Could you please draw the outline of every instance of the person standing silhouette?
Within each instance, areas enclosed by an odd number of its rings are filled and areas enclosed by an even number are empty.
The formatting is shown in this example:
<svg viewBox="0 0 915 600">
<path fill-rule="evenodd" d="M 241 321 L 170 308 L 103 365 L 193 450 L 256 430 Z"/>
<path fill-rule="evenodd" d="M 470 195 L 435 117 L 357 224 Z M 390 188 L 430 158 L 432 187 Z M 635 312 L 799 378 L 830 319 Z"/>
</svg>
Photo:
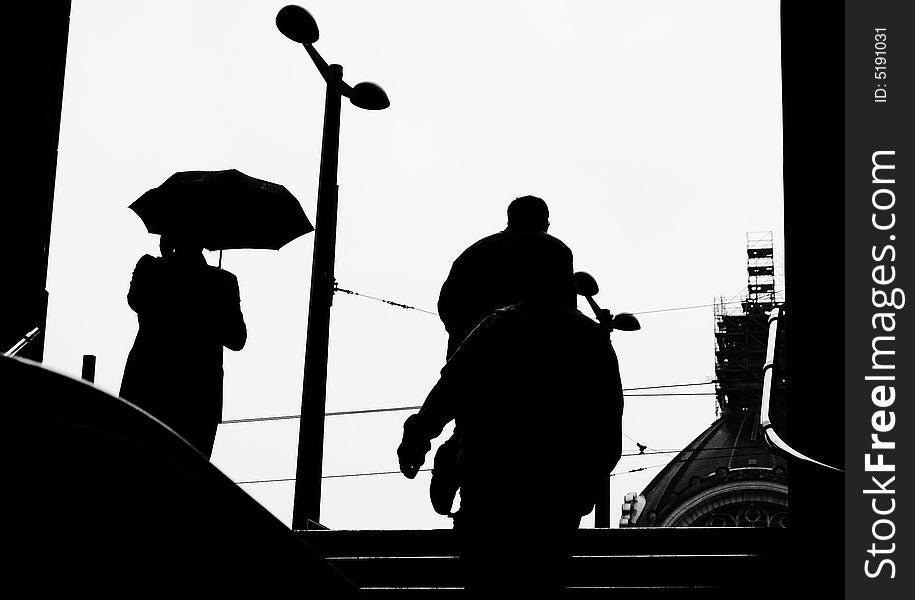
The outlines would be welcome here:
<svg viewBox="0 0 915 600">
<path fill-rule="evenodd" d="M 621 458 L 623 397 L 618 362 L 606 329 L 577 310 L 571 263 L 557 258 L 557 240 L 544 234 L 528 245 L 529 277 L 520 281 L 520 302 L 497 310 L 476 326 L 447 362 L 419 412 L 407 418 L 397 455 L 402 473 L 411 480 L 420 469 L 433 441 L 453 419 L 462 433 L 457 440 L 461 501 L 454 519 L 469 590 L 483 597 L 551 597 L 562 590 L 573 537 L 582 517 L 592 511 L 604 480 Z"/>
<path fill-rule="evenodd" d="M 534 253 L 545 249 L 552 255 L 547 258 L 553 263 L 572 266 L 572 252 L 564 243 L 547 233 L 550 224 L 548 206 L 541 198 L 529 195 L 516 198 L 507 207 L 507 225 L 504 230 L 488 236 L 472 244 L 455 261 L 441 289 L 437 308 L 440 317 L 449 335 L 445 359 L 450 358 L 468 335 L 482 320 L 498 309 L 518 302 L 528 282 L 537 278 L 545 263 L 535 260 Z M 440 446 L 434 458 L 433 473 L 430 485 L 430 498 L 437 513 L 449 515 L 459 484 L 459 476 L 456 469 L 461 431 L 457 426 L 453 435 Z M 574 298 L 574 283 L 562 281 L 556 285 L 566 286 L 562 293 L 570 292 Z"/>
<path fill-rule="evenodd" d="M 449 335 L 446 358 L 450 357 L 465 338 L 476 325 L 495 310 L 519 301 L 519 291 L 533 266 L 530 258 L 529 245 L 538 243 L 538 237 L 547 236 L 556 242 L 550 246 L 560 259 L 572 262 L 572 251 L 560 241 L 547 233 L 550 224 L 548 206 L 541 198 L 529 195 L 516 198 L 507 207 L 507 225 L 505 229 L 477 241 L 458 256 L 442 286 L 437 306 L 439 315 Z"/>
<path fill-rule="evenodd" d="M 160 241 L 161 258 L 145 255 L 140 258 L 134 270 L 127 298 L 129 306 L 137 313 L 139 329 L 126 363 L 119 395 L 163 421 L 209 458 L 212 454 L 217 427 L 222 418 L 223 396 L 223 346 L 235 351 L 243 349 L 247 339 L 247 330 L 240 308 L 239 288 L 236 277 L 227 271 L 207 265 L 201 247 L 181 238 L 162 234 Z"/>
</svg>

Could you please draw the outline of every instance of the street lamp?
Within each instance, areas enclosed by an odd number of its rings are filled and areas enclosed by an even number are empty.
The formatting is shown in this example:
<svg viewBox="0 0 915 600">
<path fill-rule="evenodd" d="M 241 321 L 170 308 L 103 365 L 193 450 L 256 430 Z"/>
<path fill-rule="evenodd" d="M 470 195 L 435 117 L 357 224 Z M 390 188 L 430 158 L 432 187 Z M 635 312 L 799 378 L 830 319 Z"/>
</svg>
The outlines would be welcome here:
<svg viewBox="0 0 915 600">
<path fill-rule="evenodd" d="M 290 5 L 279 10 L 276 19 L 277 28 L 288 38 L 302 44 L 326 82 L 326 98 L 319 177 L 312 273 L 308 317 L 292 529 L 307 529 L 308 521 L 319 522 L 322 472 L 330 309 L 333 293 L 338 186 L 337 179 L 341 99 L 346 95 L 354 106 L 367 110 L 381 110 L 391 105 L 385 93 L 377 84 L 365 82 L 352 86 L 343 81 L 342 65 L 327 63 L 312 45 L 319 39 L 318 27 L 313 17 L 302 7 Z"/>
</svg>

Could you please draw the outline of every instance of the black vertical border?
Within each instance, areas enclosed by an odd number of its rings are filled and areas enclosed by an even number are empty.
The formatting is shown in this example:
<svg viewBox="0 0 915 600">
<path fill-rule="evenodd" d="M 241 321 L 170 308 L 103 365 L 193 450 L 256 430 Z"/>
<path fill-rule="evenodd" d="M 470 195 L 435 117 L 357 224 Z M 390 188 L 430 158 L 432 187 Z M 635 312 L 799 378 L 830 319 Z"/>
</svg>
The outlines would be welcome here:
<svg viewBox="0 0 915 600">
<path fill-rule="evenodd" d="M 828 464 L 842 466 L 844 443 L 843 381 L 841 377 L 842 351 L 842 215 L 843 127 L 842 100 L 843 8 L 840 3 L 813 3 L 785 0 L 780 3 L 785 241 L 785 355 L 788 382 L 787 429 L 781 434 L 795 449 Z M 770 594 L 790 592 L 795 597 L 839 598 L 843 590 L 842 569 L 843 476 L 793 459 L 788 466 L 790 526 L 790 543 L 784 548 L 786 571 L 767 578 L 763 588 Z"/>
<path fill-rule="evenodd" d="M 915 113 L 911 79 L 915 76 L 911 38 L 915 34 L 910 9 L 904 0 L 874 2 L 850 0 L 845 3 L 845 310 L 845 376 L 846 437 L 845 452 L 845 582 L 847 598 L 878 598 L 886 600 L 911 596 L 913 573 L 912 499 L 910 495 L 915 434 L 912 424 L 913 376 L 911 306 L 876 308 L 872 299 L 873 288 L 915 293 L 911 287 L 913 264 L 911 250 L 915 227 L 912 206 L 912 123 Z M 881 383 L 864 379 L 873 374 L 894 375 L 895 381 L 881 382 L 895 387 L 896 401 L 884 410 L 893 411 L 896 421 L 892 431 L 879 434 L 883 440 L 896 442 L 896 449 L 883 451 L 885 462 L 895 464 L 894 473 L 865 472 L 865 454 L 879 452 L 871 449 L 872 417 L 880 409 L 871 401 L 872 390 Z M 879 151 L 895 151 L 880 160 L 895 164 L 895 184 L 878 184 L 872 182 L 872 154 Z M 894 350 L 896 354 L 881 357 L 882 364 L 895 363 L 895 369 L 873 370 L 873 339 L 881 334 L 896 339 L 879 343 L 881 348 Z M 896 199 L 892 209 L 881 211 L 872 207 L 872 196 L 878 189 L 892 189 Z M 895 330 L 887 332 L 879 321 L 876 330 L 871 318 L 882 311 L 895 313 Z M 890 265 L 895 267 L 895 280 L 888 284 L 874 284 L 872 271 L 881 264 L 888 270 L 877 274 L 888 278 Z M 889 223 L 889 213 L 896 215 L 893 229 L 881 232 L 871 222 L 875 213 L 880 223 Z M 868 494 L 863 491 L 876 488 L 872 475 L 894 494 Z M 886 102 L 874 101 L 877 89 L 886 89 Z M 893 512 L 883 516 L 875 514 L 872 502 L 876 498 L 878 509 Z M 871 555 L 872 544 L 893 552 Z M 885 70 L 876 68 L 880 55 L 887 59 Z M 879 565 L 884 558 L 894 562 L 895 578 L 889 564 Z M 875 577 L 867 577 L 865 564 L 867 560 Z M 879 200 L 887 202 L 890 196 L 882 193 Z M 896 479 L 888 486 L 887 478 L 895 475 Z M 893 522 L 876 525 L 881 518 Z M 874 77 L 883 70 L 886 79 Z M 886 40 L 874 37 L 885 32 Z M 885 40 L 886 48 L 874 44 Z M 882 541 L 876 535 L 892 538 Z"/>
</svg>

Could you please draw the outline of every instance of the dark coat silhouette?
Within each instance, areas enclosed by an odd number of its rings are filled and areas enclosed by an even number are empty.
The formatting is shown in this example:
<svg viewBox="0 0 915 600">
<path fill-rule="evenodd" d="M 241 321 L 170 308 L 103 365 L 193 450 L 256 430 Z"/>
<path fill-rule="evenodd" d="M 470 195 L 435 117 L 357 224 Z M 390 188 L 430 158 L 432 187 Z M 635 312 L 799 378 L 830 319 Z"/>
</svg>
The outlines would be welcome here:
<svg viewBox="0 0 915 600">
<path fill-rule="evenodd" d="M 571 272 L 572 251 L 558 239 L 542 231 L 518 230 L 508 228 L 478 241 L 465 250 L 454 262 L 448 276 L 441 289 L 438 305 L 438 313 L 449 335 L 447 357 L 451 356 L 464 339 L 476 325 L 495 310 L 519 302 L 529 281 L 539 279 L 543 265 L 532 259 L 533 247 L 548 249 L 550 262 L 567 265 Z M 570 293 L 574 297 L 574 282 L 568 283 L 562 293 Z"/>
<path fill-rule="evenodd" d="M 544 231 L 510 225 L 505 230 L 486 237 L 473 244 L 456 259 L 447 278 L 442 287 L 438 304 L 439 314 L 449 334 L 446 356 L 450 358 L 474 327 L 497 309 L 517 303 L 524 298 L 536 298 L 540 301 L 552 299 L 562 304 L 575 305 L 575 283 L 571 278 L 573 257 L 571 250 L 562 242 Z M 430 496 L 434 509 L 440 514 L 449 514 L 459 485 L 459 475 L 456 464 L 462 430 L 459 423 L 452 437 L 443 444 L 436 453 L 430 485 Z"/>
<path fill-rule="evenodd" d="M 211 456 L 217 428 L 222 416 L 223 392 L 222 346 L 239 351 L 246 343 L 247 331 L 240 309 L 239 289 L 236 277 L 229 272 L 207 265 L 200 252 L 189 256 L 169 255 L 166 259 L 145 255 L 139 260 L 134 271 L 128 295 L 128 304 L 138 315 L 139 329 L 126 363 L 120 395 L 165 422 L 207 456 Z"/>
<path fill-rule="evenodd" d="M 565 302 L 525 302 L 498 310 L 479 324 L 451 357 L 419 412 L 405 421 L 403 441 L 398 451 L 402 470 L 409 478 L 420 468 L 435 436 L 453 419 L 462 432 L 458 459 L 461 484 L 461 506 L 455 517 L 455 527 L 463 541 L 462 557 L 467 563 L 470 588 L 510 593 L 512 597 L 526 597 L 522 592 L 547 592 L 559 590 L 573 535 L 582 517 L 593 509 L 601 483 L 621 457 L 622 389 L 617 361 L 607 330 Z"/>
</svg>

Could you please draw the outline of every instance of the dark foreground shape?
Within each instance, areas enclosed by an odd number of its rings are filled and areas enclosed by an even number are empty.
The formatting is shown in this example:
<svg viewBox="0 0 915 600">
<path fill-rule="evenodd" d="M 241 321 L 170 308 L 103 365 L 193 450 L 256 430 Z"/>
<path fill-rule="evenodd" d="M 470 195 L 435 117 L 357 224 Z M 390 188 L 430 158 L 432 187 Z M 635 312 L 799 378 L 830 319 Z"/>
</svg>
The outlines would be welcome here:
<svg viewBox="0 0 915 600">
<path fill-rule="evenodd" d="M 12 440 L 5 462 L 13 467 L 7 478 L 7 499 L 13 502 L 7 514 L 7 572 L 13 575 L 13 589 L 20 588 L 35 597 L 58 595 L 127 598 L 166 593 L 182 598 L 187 593 L 215 597 L 219 594 L 256 591 L 260 598 L 288 590 L 303 598 L 361 598 L 361 594 L 336 570 L 173 431 L 124 400 L 30 362 L 0 357 L 0 384 Z"/>
<path fill-rule="evenodd" d="M 572 543 L 573 557 L 568 575 L 566 597 L 572 600 L 769 600 L 790 596 L 797 582 L 785 580 L 784 554 L 789 535 L 787 530 L 744 528 L 625 528 L 621 529 L 580 529 Z M 459 541 L 453 530 L 408 531 L 310 531 L 297 533 L 363 589 L 368 598 L 378 600 L 405 598 L 413 600 L 468 600 L 475 598 L 463 588 L 466 578 L 458 557 Z M 494 529 L 491 538 L 497 541 L 505 531 Z M 519 594 L 505 598 L 528 598 Z"/>
</svg>

